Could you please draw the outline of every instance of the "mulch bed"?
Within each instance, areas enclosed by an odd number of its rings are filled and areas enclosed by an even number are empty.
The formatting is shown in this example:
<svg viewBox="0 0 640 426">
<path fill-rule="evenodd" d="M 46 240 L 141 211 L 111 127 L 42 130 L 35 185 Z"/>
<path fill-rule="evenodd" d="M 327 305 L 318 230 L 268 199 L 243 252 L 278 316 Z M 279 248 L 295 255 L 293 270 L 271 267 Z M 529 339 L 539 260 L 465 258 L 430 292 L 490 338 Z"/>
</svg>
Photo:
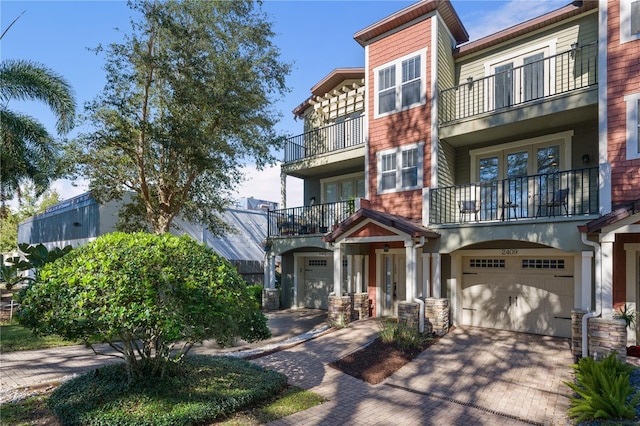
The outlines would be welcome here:
<svg viewBox="0 0 640 426">
<path fill-rule="evenodd" d="M 422 347 L 404 351 L 393 343 L 384 343 L 379 337 L 369 345 L 341 359 L 329 364 L 329 366 L 371 384 L 378 384 L 416 357 L 423 351 L 437 341 L 437 337 L 426 342 Z"/>
</svg>

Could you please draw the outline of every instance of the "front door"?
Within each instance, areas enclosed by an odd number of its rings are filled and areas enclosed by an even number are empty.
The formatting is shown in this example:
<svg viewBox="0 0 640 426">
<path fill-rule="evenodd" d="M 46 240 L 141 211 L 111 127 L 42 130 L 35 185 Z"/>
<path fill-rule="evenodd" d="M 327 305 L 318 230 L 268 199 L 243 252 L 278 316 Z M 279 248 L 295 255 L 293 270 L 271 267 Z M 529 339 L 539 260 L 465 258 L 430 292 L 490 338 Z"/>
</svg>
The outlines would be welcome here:
<svg viewBox="0 0 640 426">
<path fill-rule="evenodd" d="M 404 254 L 385 254 L 383 257 L 383 316 L 388 316 L 397 317 L 397 306 L 399 301 L 405 301 L 406 297 L 406 263 Z"/>
</svg>

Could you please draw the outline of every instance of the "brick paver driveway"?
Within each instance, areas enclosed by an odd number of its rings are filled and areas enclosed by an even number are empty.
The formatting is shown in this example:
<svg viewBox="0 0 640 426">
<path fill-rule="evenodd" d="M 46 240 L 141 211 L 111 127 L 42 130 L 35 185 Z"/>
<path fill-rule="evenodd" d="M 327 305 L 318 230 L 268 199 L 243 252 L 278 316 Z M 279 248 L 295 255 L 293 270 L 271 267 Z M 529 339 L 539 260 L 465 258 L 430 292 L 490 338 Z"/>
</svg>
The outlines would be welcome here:
<svg viewBox="0 0 640 426">
<path fill-rule="evenodd" d="M 472 327 L 456 329 L 386 381 L 386 385 L 449 401 L 490 411 L 533 423 L 563 425 L 568 408 L 570 391 L 563 381 L 571 381 L 573 375 L 570 366 L 574 361 L 570 351 L 569 340 L 544 336 Z"/>
</svg>

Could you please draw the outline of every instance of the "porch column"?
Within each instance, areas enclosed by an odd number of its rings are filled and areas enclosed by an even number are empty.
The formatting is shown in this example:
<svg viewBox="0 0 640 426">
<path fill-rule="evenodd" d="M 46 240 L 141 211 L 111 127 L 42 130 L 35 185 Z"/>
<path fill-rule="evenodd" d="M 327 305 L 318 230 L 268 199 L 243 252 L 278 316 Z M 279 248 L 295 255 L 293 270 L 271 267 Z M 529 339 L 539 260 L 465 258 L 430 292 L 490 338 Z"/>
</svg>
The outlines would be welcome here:
<svg viewBox="0 0 640 426">
<path fill-rule="evenodd" d="M 423 274 L 422 287 L 422 297 L 431 297 L 431 290 L 430 286 L 431 280 L 430 274 L 431 272 L 430 263 L 431 259 L 429 253 L 422 253 L 422 270 Z"/>
<path fill-rule="evenodd" d="M 347 293 L 354 293 L 354 289 L 353 268 L 353 255 L 347 255 L 346 258 L 347 264 L 346 268 L 347 276 Z"/>
<path fill-rule="evenodd" d="M 415 245 L 413 240 L 405 240 L 406 260 L 406 301 L 412 302 L 415 297 L 416 293 L 417 281 L 417 273 L 416 256 Z"/>
<path fill-rule="evenodd" d="M 275 253 L 271 251 L 270 253 L 269 251 L 269 287 L 270 289 L 274 289 L 276 288 L 275 283 L 275 257 L 276 259 Z"/>
<path fill-rule="evenodd" d="M 580 293 L 579 308 L 583 310 L 590 311 L 592 310 L 592 281 L 593 283 L 592 275 L 593 251 L 582 251 L 581 264 L 581 273 L 582 279 Z"/>
<path fill-rule="evenodd" d="M 601 244 L 601 259 L 602 280 L 601 284 L 602 288 L 602 317 L 606 319 L 611 319 L 613 312 L 613 281 L 613 241 L 603 241 Z"/>
<path fill-rule="evenodd" d="M 282 167 L 281 169 L 280 177 L 281 183 L 281 209 L 286 209 L 286 174 L 282 171 Z"/>
<path fill-rule="evenodd" d="M 342 252 L 341 243 L 334 243 L 333 260 L 333 267 L 334 273 L 333 277 L 334 283 L 334 295 L 339 297 L 342 296 L 342 281 L 343 273 L 342 256 Z"/>
<path fill-rule="evenodd" d="M 355 287 L 354 292 L 359 293 L 367 291 L 363 291 L 363 271 L 362 267 L 363 259 L 364 255 L 355 255 L 354 258 L 355 259 L 354 266 L 355 266 L 354 271 L 354 281 Z"/>
<path fill-rule="evenodd" d="M 432 280 L 433 286 L 432 284 L 433 292 L 432 297 L 437 298 L 442 298 L 441 268 L 441 255 L 438 253 L 432 253 L 431 255 L 433 259 L 433 263 L 432 265 L 433 269 Z"/>
</svg>

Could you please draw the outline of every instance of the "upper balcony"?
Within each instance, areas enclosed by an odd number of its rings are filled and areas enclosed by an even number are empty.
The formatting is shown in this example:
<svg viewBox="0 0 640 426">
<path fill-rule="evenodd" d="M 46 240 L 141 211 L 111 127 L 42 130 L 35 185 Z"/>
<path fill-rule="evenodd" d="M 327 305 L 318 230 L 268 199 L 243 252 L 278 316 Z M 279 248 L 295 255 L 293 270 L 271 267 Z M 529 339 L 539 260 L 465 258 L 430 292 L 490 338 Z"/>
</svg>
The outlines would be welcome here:
<svg viewBox="0 0 640 426">
<path fill-rule="evenodd" d="M 355 118 L 351 118 L 289 138 L 285 144 L 283 170 L 287 175 L 304 178 L 352 169 L 364 169 L 365 146 L 364 139 L 364 115 Z"/>
<path fill-rule="evenodd" d="M 528 220 L 570 219 L 582 216 L 597 215 L 599 211 L 599 167 L 592 167 L 551 173 L 514 177 L 505 179 L 465 184 L 431 189 L 429 193 L 429 224 L 434 225 L 450 225 L 464 223 L 510 222 Z"/>
<path fill-rule="evenodd" d="M 268 237 L 295 236 L 307 236 L 315 234 L 323 235 L 331 231 L 333 227 L 347 218 L 359 208 L 359 199 L 290 208 L 270 211 L 268 213 L 268 228 L 267 233 Z"/>
<path fill-rule="evenodd" d="M 591 117 L 597 117 L 598 49 L 597 41 L 581 46 L 574 42 L 570 50 L 544 58 L 540 54 L 525 58 L 522 66 L 515 66 L 514 61 L 494 67 L 493 74 L 477 79 L 468 76 L 463 84 L 441 90 L 439 94 L 439 112 L 440 138 L 458 146 L 498 138 L 506 133 L 527 133 L 548 125 L 551 114 L 553 123 L 577 123 Z"/>
</svg>

